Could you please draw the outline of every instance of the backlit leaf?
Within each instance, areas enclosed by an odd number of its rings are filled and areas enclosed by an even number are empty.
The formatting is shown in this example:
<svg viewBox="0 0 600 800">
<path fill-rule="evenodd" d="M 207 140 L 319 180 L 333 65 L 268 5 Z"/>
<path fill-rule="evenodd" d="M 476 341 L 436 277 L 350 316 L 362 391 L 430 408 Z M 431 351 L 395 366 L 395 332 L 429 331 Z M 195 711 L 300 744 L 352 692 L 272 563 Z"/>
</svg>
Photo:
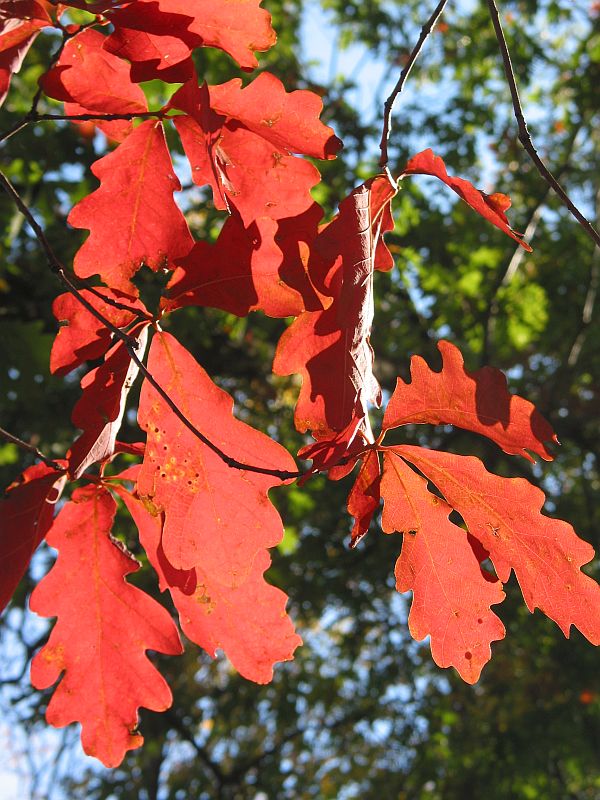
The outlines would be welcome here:
<svg viewBox="0 0 600 800">
<path fill-rule="evenodd" d="M 431 149 L 427 149 L 409 159 L 399 179 L 403 179 L 404 175 L 424 174 L 436 177 L 448 186 L 479 214 L 520 244 L 526 250 L 531 252 L 531 247 L 521 239 L 523 235 L 512 229 L 508 222 L 505 212 L 511 205 L 510 198 L 503 194 L 497 193 L 489 195 L 473 186 L 468 180 L 449 176 L 442 158 L 435 155 Z"/>
<path fill-rule="evenodd" d="M 178 612 L 182 630 L 190 640 L 201 646 L 214 658 L 218 649 L 223 650 L 234 666 L 245 678 L 260 683 L 267 683 L 272 679 L 274 663 L 291 659 L 294 651 L 302 642 L 285 611 L 287 597 L 282 591 L 266 582 L 263 574 L 270 564 L 270 557 L 265 550 L 260 551 L 253 562 L 251 570 L 244 583 L 234 587 L 222 584 L 198 567 L 183 571 L 174 569 L 165 558 L 162 548 L 162 514 L 153 515 L 139 499 L 119 487 L 119 493 L 133 517 L 140 532 L 140 540 L 159 576 L 162 591 L 168 588 Z"/>
<path fill-rule="evenodd" d="M 77 490 L 71 501 L 64 506 L 47 536 L 48 543 L 59 551 L 56 563 L 32 593 L 31 609 L 45 617 L 58 616 L 47 644 L 34 657 L 31 670 L 32 684 L 39 689 L 48 688 L 62 676 L 49 703 L 46 714 L 49 723 L 59 728 L 77 720 L 82 726 L 82 744 L 86 753 L 97 757 L 107 766 L 118 766 L 127 751 L 140 746 L 144 740 L 137 730 L 139 706 L 162 712 L 171 705 L 172 697 L 167 684 L 148 659 L 146 650 L 178 655 L 182 650 L 177 630 L 168 612 L 146 594 L 126 581 L 126 576 L 139 568 L 136 560 L 111 538 L 110 533 L 116 509 L 115 501 L 104 488 L 91 487 Z"/>
<path fill-rule="evenodd" d="M 467 683 L 476 683 L 482 670 L 491 657 L 491 642 L 502 639 L 506 633 L 503 624 L 489 607 L 501 602 L 505 596 L 500 583 L 487 581 L 482 573 L 477 559 L 467 539 L 467 533 L 449 521 L 450 506 L 427 490 L 426 482 L 409 467 L 395 451 L 387 449 L 384 454 L 384 466 L 380 492 L 384 500 L 382 527 L 387 534 L 396 531 L 403 534 L 402 551 L 395 568 L 398 592 L 413 590 L 413 598 L 409 619 L 409 628 L 414 638 L 420 640 L 429 635 L 433 659 L 441 667 L 454 666 Z"/>
<path fill-rule="evenodd" d="M 595 556 L 592 546 L 578 537 L 569 523 L 542 515 L 541 510 L 545 500 L 543 492 L 522 478 L 506 478 L 489 473 L 479 459 L 402 445 L 397 451 L 417 466 L 440 490 L 450 505 L 461 514 L 470 532 L 488 552 L 500 580 L 506 583 L 513 569 L 530 612 L 538 607 L 559 625 L 566 637 L 570 629 L 573 624 L 594 644 L 600 644 L 600 586 L 579 569 Z"/>
<path fill-rule="evenodd" d="M 55 504 L 59 497 L 64 483 L 64 478 L 58 470 L 41 463 L 27 468 L 19 479 L 7 488 L 5 499 L 0 500 L 0 611 L 7 605 L 29 565 L 32 556 L 46 534 L 52 523 Z"/>
<path fill-rule="evenodd" d="M 506 378 L 498 369 L 484 367 L 472 373 L 466 370 L 463 358 L 458 348 L 449 342 L 443 340 L 437 343 L 443 359 L 442 372 L 432 371 L 419 355 L 411 358 L 411 383 L 407 384 L 399 378 L 385 412 L 383 429 L 388 430 L 406 424 L 449 424 L 484 435 L 496 443 L 508 454 L 518 454 L 533 461 L 527 450 L 536 453 L 546 460 L 553 460 L 544 442 L 557 441 L 550 425 L 529 401 L 508 392 Z"/>
<path fill-rule="evenodd" d="M 165 557 L 175 567 L 181 569 L 198 568 L 221 584 L 232 587 L 239 586 L 248 579 L 254 558 L 260 550 L 279 544 L 283 535 L 283 528 L 279 515 L 267 496 L 268 489 L 283 482 L 276 477 L 230 467 L 187 428 L 146 380 L 142 388 L 138 416 L 140 425 L 148 434 L 143 466 L 138 479 L 138 492 L 142 500 L 165 515 L 163 542 Z M 181 411 L 210 441 L 229 456 L 258 467 L 289 471 L 296 469 L 293 459 L 277 442 L 233 417 L 231 397 L 216 386 L 187 350 L 168 333 L 158 333 L 152 339 L 147 368 Z"/>
<path fill-rule="evenodd" d="M 171 268 L 175 258 L 186 255 L 193 243 L 185 218 L 174 202 L 173 192 L 182 188 L 174 173 L 161 124 L 150 120 L 141 124 L 112 152 L 93 164 L 92 170 L 100 182 L 100 187 L 82 200 L 71 210 L 68 220 L 74 227 L 90 229 L 90 235 L 75 256 L 74 269 L 78 276 L 85 278 L 97 274 L 113 289 L 136 295 L 137 290 L 130 280 L 144 264 L 155 271 Z"/>
<path fill-rule="evenodd" d="M 326 310 L 302 313 L 284 333 L 278 345 L 273 370 L 278 376 L 299 372 L 303 381 L 295 412 L 295 423 L 299 431 L 317 431 L 319 439 L 326 431 L 340 431 L 349 426 L 354 418 L 365 419 L 368 403 L 380 404 L 380 389 L 372 371 L 373 355 L 369 339 L 374 310 L 373 301 L 373 273 L 376 268 L 388 269 L 390 264 L 388 252 L 381 236 L 392 226 L 389 205 L 397 189 L 385 174 L 368 181 L 356 189 L 340 205 L 339 214 L 319 235 L 314 245 L 315 258 L 321 262 L 313 274 L 313 279 L 320 271 L 322 285 L 333 298 Z"/>
<path fill-rule="evenodd" d="M 108 52 L 103 46 L 107 38 L 97 31 L 88 28 L 68 41 L 56 65 L 40 79 L 40 84 L 47 95 L 65 103 L 65 114 L 72 115 L 89 113 L 114 114 L 133 114 L 148 111 L 144 92 L 131 80 L 129 64 Z M 114 140 L 121 141 L 132 131 L 132 121 L 116 120 L 96 123 L 98 127 Z"/>
</svg>

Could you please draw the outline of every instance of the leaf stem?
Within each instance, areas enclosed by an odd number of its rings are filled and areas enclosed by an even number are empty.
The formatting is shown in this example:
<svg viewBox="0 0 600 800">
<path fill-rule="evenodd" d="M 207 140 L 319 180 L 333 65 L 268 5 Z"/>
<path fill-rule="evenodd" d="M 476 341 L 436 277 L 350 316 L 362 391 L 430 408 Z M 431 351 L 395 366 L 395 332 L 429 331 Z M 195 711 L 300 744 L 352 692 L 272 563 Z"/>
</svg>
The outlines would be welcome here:
<svg viewBox="0 0 600 800">
<path fill-rule="evenodd" d="M 557 180 L 543 162 L 533 144 L 524 115 L 520 99 L 510 55 L 495 0 L 486 0 L 502 58 L 505 75 L 510 91 L 514 114 L 518 127 L 518 138 L 544 180 L 554 191 L 561 201 L 580 224 L 590 238 L 594 241 L 596 245 L 600 247 L 600 234 L 575 205 Z"/>
<path fill-rule="evenodd" d="M 379 147 L 381 154 L 379 164 L 381 168 L 387 167 L 389 159 L 388 152 L 388 144 L 391 131 L 391 118 L 393 107 L 398 96 L 401 92 L 408 77 L 426 41 L 446 6 L 447 0 L 440 0 L 430 17 L 423 26 L 418 40 L 409 56 L 408 60 L 402 71 L 394 88 L 384 104 L 383 129 Z"/>
</svg>

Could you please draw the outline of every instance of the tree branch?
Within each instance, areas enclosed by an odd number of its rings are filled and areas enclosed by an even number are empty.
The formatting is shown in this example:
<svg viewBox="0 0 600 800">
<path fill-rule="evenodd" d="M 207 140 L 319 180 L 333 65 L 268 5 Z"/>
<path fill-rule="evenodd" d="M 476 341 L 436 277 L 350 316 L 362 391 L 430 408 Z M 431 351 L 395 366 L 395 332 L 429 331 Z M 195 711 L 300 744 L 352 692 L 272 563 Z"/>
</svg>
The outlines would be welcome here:
<svg viewBox="0 0 600 800">
<path fill-rule="evenodd" d="M 187 418 L 157 381 L 137 354 L 138 341 L 113 324 L 84 298 L 75 284 L 67 275 L 65 269 L 56 256 L 41 227 L 8 178 L 0 170 L 0 183 L 11 197 L 32 228 L 46 256 L 50 268 L 64 284 L 67 289 L 78 301 L 90 313 L 119 340 L 123 342 L 131 358 L 145 377 L 177 417 L 197 438 L 217 455 L 231 468 L 272 476 L 282 480 L 296 479 L 304 475 L 304 471 L 287 471 L 267 468 L 241 462 L 229 456 L 210 440 Z"/>
<path fill-rule="evenodd" d="M 554 191 L 562 202 L 583 228 L 596 245 L 600 247 L 600 234 L 575 205 L 571 200 L 558 181 L 546 167 L 533 144 L 523 112 L 510 56 L 495 0 L 487 0 L 488 7 L 503 61 L 505 75 L 510 90 L 514 114 L 518 125 L 518 138 L 544 180 Z"/>
<path fill-rule="evenodd" d="M 48 466 L 59 471 L 64 472 L 64 468 L 50 458 L 44 455 L 38 448 L 31 444 L 26 442 L 0 427 L 0 438 L 21 448 L 33 454 L 44 463 Z"/>
<path fill-rule="evenodd" d="M 25 116 L 11 128 L 3 134 L 0 134 L 0 142 L 4 141 L 38 118 L 37 108 L 43 94 L 43 90 L 42 86 L 38 86 L 34 96 L 29 110 Z M 58 48 L 51 58 L 47 71 L 53 68 L 58 61 L 68 40 L 82 31 L 97 24 L 96 19 L 78 27 L 76 31 L 70 32 L 58 22 L 58 26 L 62 33 L 62 38 Z"/>
<path fill-rule="evenodd" d="M 379 164 L 382 169 L 387 167 L 389 159 L 388 154 L 388 143 L 391 131 L 391 116 L 394 104 L 404 85 L 426 41 L 433 29 L 445 7 L 447 0 L 440 0 L 429 19 L 423 26 L 418 40 L 409 56 L 408 60 L 402 71 L 398 80 L 394 88 L 384 104 L 383 128 L 379 148 L 381 152 Z"/>
<path fill-rule="evenodd" d="M 108 121 L 142 119 L 150 119 L 154 118 L 163 119 L 168 113 L 164 110 L 130 113 L 121 113 L 105 114 L 100 113 L 64 114 L 40 113 L 30 111 L 26 116 L 7 131 L 0 135 L 0 142 L 4 141 L 28 125 L 33 123 L 49 121 Z"/>
<path fill-rule="evenodd" d="M 512 255 L 506 267 L 502 266 L 495 277 L 491 287 L 490 293 L 483 319 L 483 345 L 480 361 L 481 367 L 491 362 L 491 347 L 495 331 L 496 319 L 499 311 L 498 294 L 501 288 L 508 285 L 514 277 L 527 253 L 519 244 L 513 251 Z M 531 210 L 522 238 L 526 242 L 530 244 L 535 234 L 545 204 L 551 189 L 550 185 L 546 184 L 545 189 Z M 583 119 L 579 124 L 575 126 L 565 145 L 565 149 L 556 172 L 556 176 L 559 180 L 567 170 L 576 142 L 577 138 L 584 125 Z"/>
</svg>

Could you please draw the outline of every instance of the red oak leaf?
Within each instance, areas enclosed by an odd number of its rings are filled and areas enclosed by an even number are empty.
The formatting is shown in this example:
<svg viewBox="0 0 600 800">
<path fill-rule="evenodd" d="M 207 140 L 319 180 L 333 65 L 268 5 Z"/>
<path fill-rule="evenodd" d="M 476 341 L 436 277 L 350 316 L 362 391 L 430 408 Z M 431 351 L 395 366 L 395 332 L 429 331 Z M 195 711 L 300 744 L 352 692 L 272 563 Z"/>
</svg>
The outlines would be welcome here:
<svg viewBox="0 0 600 800">
<path fill-rule="evenodd" d="M 320 207 L 315 204 L 302 215 L 277 222 L 266 217 L 258 218 L 245 229 L 235 208 L 226 221 L 215 244 L 197 242 L 187 257 L 179 261 L 168 287 L 170 299 L 162 299 L 162 310 L 168 312 L 190 305 L 217 307 L 243 317 L 256 309 L 274 318 L 296 315 L 306 308 L 314 309 L 323 307 L 323 296 L 312 283 L 308 267 L 310 242 L 317 236 L 318 221 L 322 215 Z"/>
<path fill-rule="evenodd" d="M 262 215 L 276 220 L 298 216 L 314 205 L 309 191 L 320 179 L 318 170 L 309 162 L 295 157 L 294 153 L 320 158 L 333 158 L 341 144 L 330 128 L 319 121 L 322 105 L 321 99 L 313 93 L 303 90 L 287 93 L 282 83 L 270 73 L 264 72 L 244 88 L 238 78 L 216 87 L 198 86 L 195 77 L 184 85 L 172 98 L 170 106 L 186 113 L 174 119 L 192 168 L 192 180 L 199 185 L 210 184 L 216 207 L 224 209 L 234 205 L 246 225 Z"/>
<path fill-rule="evenodd" d="M 498 369 L 484 367 L 472 373 L 465 369 L 463 357 L 457 347 L 444 339 L 437 343 L 443 359 L 442 371 L 438 373 L 430 369 L 421 357 L 413 356 L 411 363 L 411 384 L 406 384 L 399 378 L 384 415 L 383 431 L 406 424 L 450 424 L 484 435 L 496 443 L 508 454 L 519 454 L 532 461 L 528 449 L 549 461 L 553 458 L 543 442 L 557 440 L 550 425 L 529 401 L 508 392 L 506 378 Z"/>
<path fill-rule="evenodd" d="M 378 454 L 376 450 L 370 450 L 363 459 L 357 476 L 348 498 L 347 510 L 355 519 L 351 535 L 351 547 L 355 547 L 368 531 L 373 516 L 380 504 L 380 492 L 381 472 Z"/>
<path fill-rule="evenodd" d="M 85 308 L 73 294 L 67 292 L 57 297 L 54 301 L 52 308 L 54 315 L 61 325 L 53 344 L 50 359 L 50 372 L 61 375 L 66 374 L 86 361 L 102 357 L 110 347 L 112 340 L 112 333 Z M 101 287 L 97 290 L 105 297 L 122 305 L 124 308 L 117 308 L 111 304 L 100 299 L 92 292 L 85 289 L 80 291 L 81 296 L 114 326 L 123 329 L 132 323 L 136 317 L 135 310 L 147 314 L 146 308 L 140 300 L 135 297 Z"/>
<path fill-rule="evenodd" d="M 509 224 L 505 212 L 511 205 L 510 199 L 505 195 L 498 193 L 489 195 L 476 188 L 467 180 L 449 176 L 442 158 L 435 155 L 431 149 L 427 149 L 409 159 L 400 178 L 413 174 L 424 174 L 436 177 L 446 184 L 454 191 L 469 205 L 483 217 L 515 240 L 526 250 L 531 252 L 531 247 L 521 239 L 523 235 L 513 230 Z"/>
<path fill-rule="evenodd" d="M 138 494 L 157 511 L 165 514 L 163 545 L 166 558 L 174 567 L 182 569 L 197 568 L 220 584 L 232 587 L 239 586 L 248 579 L 254 558 L 260 550 L 277 544 L 283 536 L 283 528 L 278 513 L 267 497 L 268 489 L 283 482 L 274 476 L 231 468 L 209 447 L 198 439 L 181 421 L 147 381 L 142 386 L 138 417 L 140 425 L 148 434 L 144 463 L 138 479 Z M 154 335 L 149 354 L 148 369 L 180 410 L 211 443 L 238 461 L 270 469 L 293 472 L 295 465 L 290 455 L 275 441 L 232 417 L 232 398 L 216 386 L 187 350 L 168 333 Z"/>
<path fill-rule="evenodd" d="M 171 267 L 173 259 L 187 255 L 192 246 L 193 241 L 183 214 L 174 202 L 173 192 L 182 188 L 173 171 L 162 125 L 151 120 L 143 123 L 132 132 L 118 148 L 93 164 L 92 171 L 102 184 L 98 189 L 78 203 L 71 211 L 68 220 L 74 227 L 90 229 L 90 235 L 75 256 L 74 269 L 78 276 L 87 277 L 97 274 L 114 289 L 137 295 L 137 290 L 130 280 L 144 263 L 155 271 Z"/>
<path fill-rule="evenodd" d="M 468 541 L 466 532 L 449 521 L 450 506 L 427 490 L 425 481 L 410 468 L 395 451 L 386 448 L 384 455 L 384 466 L 380 492 L 384 500 L 382 527 L 387 534 L 396 531 L 403 533 L 402 551 L 395 570 L 398 592 L 413 590 L 413 600 L 409 617 L 409 629 L 414 639 L 421 640 L 429 635 L 433 659 L 441 667 L 454 666 L 467 683 L 476 683 L 483 667 L 491 657 L 490 642 L 502 639 L 505 634 L 504 625 L 489 608 L 505 599 L 500 582 L 491 583 L 483 576 L 477 559 Z"/>
<path fill-rule="evenodd" d="M 329 478 L 333 480 L 339 480 L 351 472 L 366 446 L 365 438 L 360 428 L 363 421 L 356 416 L 347 427 L 335 435 L 328 431 L 319 439 L 319 432 L 314 432 L 313 436 L 317 441 L 302 448 L 297 452 L 300 458 L 313 461 L 313 470 L 299 480 L 301 486 L 311 475 L 318 471 L 328 471 Z"/>
<path fill-rule="evenodd" d="M 275 242 L 277 223 L 266 217 L 259 217 L 246 228 L 235 211 L 226 221 L 214 246 L 205 241 L 197 242 L 187 256 L 180 260 L 168 287 L 172 299 L 163 303 L 164 310 L 169 311 L 189 305 L 216 307 L 243 317 L 251 311 L 260 310 L 271 317 L 285 317 L 299 314 L 305 308 L 302 294 L 290 286 L 296 276 L 289 277 L 282 251 Z"/>
<path fill-rule="evenodd" d="M 500 580 L 506 583 L 512 569 L 515 573 L 529 611 L 539 608 L 558 625 L 568 638 L 571 625 L 575 625 L 593 644 L 600 644 L 600 586 L 579 569 L 595 556 L 592 546 L 577 537 L 571 525 L 566 522 L 544 516 L 539 512 L 545 500 L 543 492 L 522 478 L 503 478 L 488 472 L 479 459 L 403 445 L 396 450 L 409 460 L 438 487 L 450 505 L 460 513 L 472 535 L 477 538 L 488 552 Z"/>
<path fill-rule="evenodd" d="M 0 107 L 4 102 L 8 93 L 12 76 L 19 71 L 26 56 L 37 35 L 37 31 L 30 34 L 26 32 L 30 27 L 29 23 L 25 23 L 21 26 L 23 37 L 19 43 L 7 48 L 3 40 L 4 36 L 0 32 Z"/>
<path fill-rule="evenodd" d="M 43 616 L 57 616 L 58 620 L 47 643 L 33 659 L 31 671 L 32 684 L 39 689 L 50 687 L 65 672 L 49 703 L 46 716 L 49 723 L 59 728 L 77 720 L 82 724 L 82 742 L 85 752 L 98 758 L 109 768 L 120 764 L 126 752 L 141 745 L 144 739 L 137 731 L 137 710 L 141 706 L 158 711 L 167 709 L 173 700 L 168 686 L 146 656 L 147 649 L 174 655 L 182 651 L 178 633 L 168 612 L 146 594 L 126 581 L 124 577 L 139 568 L 136 560 L 112 539 L 110 533 L 116 509 L 115 501 L 105 489 L 86 487 L 75 492 L 72 501 L 64 506 L 47 536 L 48 543 L 59 551 L 57 561 L 46 577 L 38 584 L 31 597 L 31 609 Z"/>
<path fill-rule="evenodd" d="M 196 0 L 192 3 L 187 0 L 138 0 L 108 14 L 116 29 L 108 38 L 106 46 L 110 51 L 132 62 L 132 76 L 137 82 L 157 78 L 173 82 L 185 81 L 191 75 L 192 67 L 190 56 L 192 49 L 201 46 L 216 47 L 228 53 L 243 69 L 251 70 L 259 65 L 253 51 L 266 51 L 275 43 L 276 37 L 270 23 L 270 14 L 260 7 L 261 0 Z"/>
<path fill-rule="evenodd" d="M 0 6 L 0 106 L 4 101 L 8 92 L 12 75 L 19 71 L 26 55 L 41 28 L 52 24 L 48 11 L 49 5 L 41 0 L 4 0 Z"/>
<path fill-rule="evenodd" d="M 131 81 L 129 64 L 102 48 L 107 38 L 97 31 L 88 28 L 68 41 L 56 65 L 40 79 L 40 84 L 47 95 L 55 99 L 65 102 L 65 114 L 70 115 L 90 113 L 115 114 L 133 114 L 147 111 L 147 105 L 143 91 Z M 113 140 L 122 141 L 134 128 L 128 119 L 95 123 Z"/>
<path fill-rule="evenodd" d="M 32 556 L 46 534 L 52 523 L 55 504 L 59 497 L 64 483 L 64 475 L 52 467 L 42 463 L 27 468 L 19 479 L 7 488 L 5 499 L 0 500 L 0 518 L 2 522 L 0 529 L 0 612 L 5 608 L 26 571 Z"/>
<path fill-rule="evenodd" d="M 340 431 L 349 426 L 354 418 L 365 419 L 368 401 L 380 404 L 380 390 L 372 372 L 373 355 L 369 340 L 373 314 L 373 269 L 389 267 L 389 255 L 381 236 L 392 226 L 389 205 L 397 189 L 386 174 L 371 179 L 356 189 L 340 205 L 339 214 L 319 235 L 314 245 L 315 258 L 321 260 L 322 285 L 334 296 L 331 305 L 323 311 L 307 312 L 300 315 L 284 333 L 278 345 L 273 367 L 275 374 L 286 375 L 296 372 L 301 373 L 303 381 L 295 413 L 295 424 L 300 433 L 312 429 L 320 440 L 327 431 Z"/>
<path fill-rule="evenodd" d="M 107 354 L 103 364 L 87 373 L 81 381 L 82 395 L 73 409 L 71 421 L 84 432 L 74 443 L 69 453 L 69 471 L 74 479 L 79 478 L 91 464 L 103 461 L 113 455 L 115 451 L 116 437 L 120 428 L 129 391 L 137 376 L 139 367 L 131 358 L 124 342 L 119 341 Z M 147 323 L 143 327 L 132 330 L 131 335 L 138 343 L 137 355 L 141 360 L 145 351 L 148 333 Z"/>
<path fill-rule="evenodd" d="M 242 585 L 233 587 L 220 584 L 212 575 L 197 568 L 185 571 L 175 569 L 167 561 L 162 550 L 162 514 L 152 515 L 143 503 L 121 487 L 116 487 L 138 527 L 142 544 L 159 577 L 161 590 L 169 589 L 178 612 L 182 629 L 188 638 L 202 647 L 214 658 L 218 649 L 223 650 L 234 666 L 245 678 L 260 683 L 267 683 L 272 679 L 274 663 L 291 659 L 301 640 L 294 632 L 293 624 L 285 612 L 287 597 L 283 592 L 265 581 L 263 574 L 270 564 L 270 556 L 263 549 L 257 554 L 247 578 Z"/>
</svg>

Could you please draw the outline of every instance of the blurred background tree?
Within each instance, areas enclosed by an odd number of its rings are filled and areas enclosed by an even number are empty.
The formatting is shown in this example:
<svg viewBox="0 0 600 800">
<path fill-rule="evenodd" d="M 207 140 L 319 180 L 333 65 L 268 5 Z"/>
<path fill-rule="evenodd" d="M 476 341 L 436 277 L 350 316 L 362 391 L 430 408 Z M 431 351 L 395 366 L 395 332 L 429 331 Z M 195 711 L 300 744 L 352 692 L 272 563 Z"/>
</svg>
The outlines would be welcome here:
<svg viewBox="0 0 600 800">
<path fill-rule="evenodd" d="M 416 800 L 600 798 L 600 676 L 597 651 L 576 632 L 568 643 L 553 622 L 525 611 L 516 582 L 508 583 L 508 599 L 498 611 L 509 631 L 506 640 L 493 645 L 493 659 L 474 688 L 432 664 L 427 643 L 412 643 L 405 625 L 410 599 L 394 592 L 393 567 L 400 541 L 373 530 L 353 553 L 348 550 L 349 519 L 343 507 L 350 480 L 332 483 L 319 476 L 301 489 L 294 487 L 275 494 L 287 528 L 268 577 L 290 595 L 291 612 L 305 641 L 294 662 L 279 666 L 272 684 L 259 687 L 238 677 L 224 658 L 213 662 L 196 648 L 159 664 L 174 692 L 173 709 L 162 715 L 141 712 L 146 745 L 111 772 L 82 756 L 76 731 L 47 732 L 42 718 L 47 697 L 28 687 L 28 662 L 47 629 L 25 609 L 28 591 L 52 561 L 52 551 L 42 550 L 0 625 L 0 670 L 4 775 L 20 775 L 14 797 L 159 800 L 389 797 Z M 600 253 L 550 192 L 520 146 L 498 50 L 485 2 L 462 0 L 449 4 L 397 105 L 390 147 L 392 172 L 398 174 L 407 157 L 429 145 L 444 158 L 450 172 L 468 178 L 485 190 L 511 194 L 511 224 L 526 233 L 535 250 L 528 255 L 425 177 L 404 181 L 394 209 L 396 229 L 387 239 L 398 265 L 391 273 L 376 275 L 376 314 L 373 338 L 379 379 L 389 393 L 398 374 L 407 379 L 410 355 L 417 352 L 438 368 L 437 338 L 446 337 L 461 346 L 471 369 L 488 362 L 509 372 L 511 388 L 536 403 L 553 424 L 562 444 L 555 462 L 529 468 L 469 434 L 447 428 L 407 430 L 405 440 L 477 455 L 496 473 L 531 477 L 549 494 L 546 512 L 571 521 L 579 534 L 599 548 L 600 336 L 596 298 L 600 279 Z M 324 117 L 346 144 L 339 160 L 319 165 L 324 181 L 314 192 L 329 214 L 352 187 L 376 171 L 383 102 L 435 3 L 413 0 L 265 0 L 279 35 L 278 45 L 259 60 L 289 88 L 309 88 L 323 96 Z M 599 169 L 600 4 L 583 0 L 505 0 L 501 10 L 532 137 L 546 163 L 592 221 L 600 218 Z M 78 396 L 78 374 L 65 381 L 48 375 L 48 355 L 56 327 L 50 301 L 61 292 L 21 216 L 2 194 L 0 282 L 0 415 L 2 427 L 60 457 L 73 440 L 69 412 Z M 236 396 L 238 413 L 294 451 L 304 443 L 292 427 L 295 381 L 270 376 L 273 347 L 284 323 L 256 314 L 244 319 L 196 307 L 168 319 L 213 377 Z M 83 238 L 65 223 L 71 206 L 96 186 L 89 167 L 107 147 L 106 140 L 67 123 L 37 123 L 3 143 L 2 165 L 44 225 L 55 251 L 68 264 Z M 6 130 L 27 111 L 55 44 L 49 35 L 37 39 L 2 108 L 0 130 Z M 219 220 L 195 186 L 183 195 L 190 224 L 198 235 L 216 234 Z M 223 53 L 205 51 L 198 56 L 199 72 L 212 84 L 238 74 Z M 0 476 L 5 487 L 29 461 L 11 444 L 0 444 Z M 144 84 L 152 109 L 164 102 L 162 85 Z M 121 535 L 135 551 L 135 537 L 123 517 Z M 152 292 L 152 280 L 142 274 L 141 291 Z M 142 570 L 139 579 L 149 591 L 157 591 Z M 123 438 L 136 436 L 131 416 Z M 60 107 L 43 99 L 41 111 Z"/>
</svg>

